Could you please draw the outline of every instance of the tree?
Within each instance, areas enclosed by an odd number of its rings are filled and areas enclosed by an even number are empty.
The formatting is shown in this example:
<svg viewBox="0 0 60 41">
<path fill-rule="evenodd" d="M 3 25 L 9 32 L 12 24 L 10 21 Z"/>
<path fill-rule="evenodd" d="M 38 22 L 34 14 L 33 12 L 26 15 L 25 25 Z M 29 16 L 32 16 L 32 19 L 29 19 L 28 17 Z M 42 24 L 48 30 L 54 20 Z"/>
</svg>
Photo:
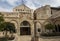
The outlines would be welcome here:
<svg viewBox="0 0 60 41">
<path fill-rule="evenodd" d="M 5 22 L 4 25 L 5 23 L 5 29 L 3 30 L 9 31 L 11 33 L 15 33 L 16 32 L 15 27 L 15 25 L 14 24 L 9 22 Z"/>
<path fill-rule="evenodd" d="M 2 13 L 0 13 L 0 31 L 4 31 L 4 30 L 6 27 L 4 19 Z M 6 33 L 5 35 L 7 35 L 7 30 Z"/>
<path fill-rule="evenodd" d="M 14 32 L 15 34 L 15 31 L 16 33 L 14 24 L 9 22 L 5 22 L 3 16 L 1 12 L 0 14 L 0 31 L 5 31 L 6 32 L 5 35 L 6 40 L 7 38 L 7 31 Z M 4 41 L 5 41 L 5 40 L 4 39 Z"/>
<path fill-rule="evenodd" d="M 0 30 L 1 32 L 4 28 L 4 21 L 3 16 L 0 11 Z"/>
<path fill-rule="evenodd" d="M 45 29 L 47 29 L 49 30 L 50 33 L 52 29 L 53 30 L 55 27 L 56 26 L 50 23 L 49 23 L 45 25 Z"/>
<path fill-rule="evenodd" d="M 5 23 L 5 28 L 4 29 L 6 32 L 6 37 L 7 35 L 7 31 L 8 31 L 12 34 L 10 38 L 9 36 L 8 39 L 12 39 L 12 41 L 15 37 L 14 38 L 13 33 L 16 33 L 15 26 L 14 24 L 9 22 L 5 22 L 4 25 Z"/>
<path fill-rule="evenodd" d="M 3 31 L 5 27 L 3 15 L 0 11 L 0 31 Z M 7 41 L 7 38 L 0 38 L 0 41 Z"/>
</svg>

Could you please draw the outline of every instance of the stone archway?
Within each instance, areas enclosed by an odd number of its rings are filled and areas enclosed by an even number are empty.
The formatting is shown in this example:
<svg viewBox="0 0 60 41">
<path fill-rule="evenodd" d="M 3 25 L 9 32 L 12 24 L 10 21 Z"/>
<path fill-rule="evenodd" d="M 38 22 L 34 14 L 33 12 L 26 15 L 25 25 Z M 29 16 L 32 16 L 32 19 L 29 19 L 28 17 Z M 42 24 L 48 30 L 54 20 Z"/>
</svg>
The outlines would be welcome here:
<svg viewBox="0 0 60 41">
<path fill-rule="evenodd" d="M 20 35 L 31 35 L 31 29 L 30 25 L 28 21 L 23 21 L 20 25 Z"/>
<path fill-rule="evenodd" d="M 49 31 L 49 30 L 46 29 L 45 26 L 46 25 L 52 22 L 48 21 L 45 21 L 43 24 L 44 32 L 45 33 Z"/>
<path fill-rule="evenodd" d="M 17 29 L 18 26 L 18 22 L 15 20 L 11 20 L 10 23 L 13 23 L 15 25 L 16 31 L 18 28 Z"/>
</svg>

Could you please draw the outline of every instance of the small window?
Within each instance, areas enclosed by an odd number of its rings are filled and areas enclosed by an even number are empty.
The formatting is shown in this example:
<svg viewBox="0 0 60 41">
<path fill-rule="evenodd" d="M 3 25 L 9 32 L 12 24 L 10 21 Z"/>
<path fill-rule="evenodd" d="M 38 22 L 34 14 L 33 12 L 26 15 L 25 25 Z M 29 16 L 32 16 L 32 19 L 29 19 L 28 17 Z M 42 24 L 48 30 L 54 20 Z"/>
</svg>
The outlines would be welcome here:
<svg viewBox="0 0 60 41">
<path fill-rule="evenodd" d="M 38 32 L 41 32 L 41 30 L 42 29 L 38 28 Z"/>
<path fill-rule="evenodd" d="M 16 10 L 17 12 L 17 9 Z"/>
</svg>

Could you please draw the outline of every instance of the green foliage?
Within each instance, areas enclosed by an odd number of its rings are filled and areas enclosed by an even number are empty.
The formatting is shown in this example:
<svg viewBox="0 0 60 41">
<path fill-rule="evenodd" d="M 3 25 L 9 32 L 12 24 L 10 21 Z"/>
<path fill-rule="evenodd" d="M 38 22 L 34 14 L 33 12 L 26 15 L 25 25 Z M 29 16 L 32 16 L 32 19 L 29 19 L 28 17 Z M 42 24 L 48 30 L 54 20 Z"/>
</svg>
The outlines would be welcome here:
<svg viewBox="0 0 60 41">
<path fill-rule="evenodd" d="M 0 31 L 3 31 L 5 27 L 6 26 L 2 23 L 1 25 L 0 23 Z"/>
<path fill-rule="evenodd" d="M 3 38 L 0 38 L 0 41 L 7 41 L 9 40 L 5 37 L 1 37 Z"/>
<path fill-rule="evenodd" d="M 3 30 L 5 26 L 4 25 L 4 21 L 3 16 L 0 12 L 0 31 L 2 31 Z"/>
<path fill-rule="evenodd" d="M 0 12 L 0 23 L 4 22 L 3 16 Z"/>
<path fill-rule="evenodd" d="M 12 32 L 16 33 L 14 32 L 16 32 L 15 29 L 15 25 L 14 24 L 9 22 L 5 22 L 5 24 L 4 22 L 5 26 L 4 30 Z"/>
<path fill-rule="evenodd" d="M 15 34 L 15 25 L 14 24 L 9 22 L 5 22 L 2 14 L 0 12 L 0 31 L 6 31 L 5 36 L 6 38 L 7 36 L 7 31 L 14 32 Z M 4 37 L 5 40 L 1 40 L 1 41 L 5 41 L 6 40 L 7 41 Z"/>
<path fill-rule="evenodd" d="M 49 23 L 45 25 L 45 29 L 46 29 L 50 30 L 55 28 L 55 26 Z"/>
</svg>

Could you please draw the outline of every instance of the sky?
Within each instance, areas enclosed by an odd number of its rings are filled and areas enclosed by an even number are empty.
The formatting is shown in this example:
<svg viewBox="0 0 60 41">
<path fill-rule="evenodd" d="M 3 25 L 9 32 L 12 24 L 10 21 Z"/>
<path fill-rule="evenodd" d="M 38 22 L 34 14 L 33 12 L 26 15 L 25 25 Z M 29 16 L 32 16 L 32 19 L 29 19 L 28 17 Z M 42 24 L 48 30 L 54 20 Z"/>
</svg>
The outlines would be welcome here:
<svg viewBox="0 0 60 41">
<path fill-rule="evenodd" d="M 60 7 L 60 0 L 22 0 L 24 1 L 20 0 L 0 0 L 0 13 L 1 11 L 6 12 L 11 12 L 13 8 L 17 6 L 22 4 L 23 3 L 27 6 L 32 9 L 35 9 L 45 5 L 49 5 L 53 7 Z"/>
</svg>

